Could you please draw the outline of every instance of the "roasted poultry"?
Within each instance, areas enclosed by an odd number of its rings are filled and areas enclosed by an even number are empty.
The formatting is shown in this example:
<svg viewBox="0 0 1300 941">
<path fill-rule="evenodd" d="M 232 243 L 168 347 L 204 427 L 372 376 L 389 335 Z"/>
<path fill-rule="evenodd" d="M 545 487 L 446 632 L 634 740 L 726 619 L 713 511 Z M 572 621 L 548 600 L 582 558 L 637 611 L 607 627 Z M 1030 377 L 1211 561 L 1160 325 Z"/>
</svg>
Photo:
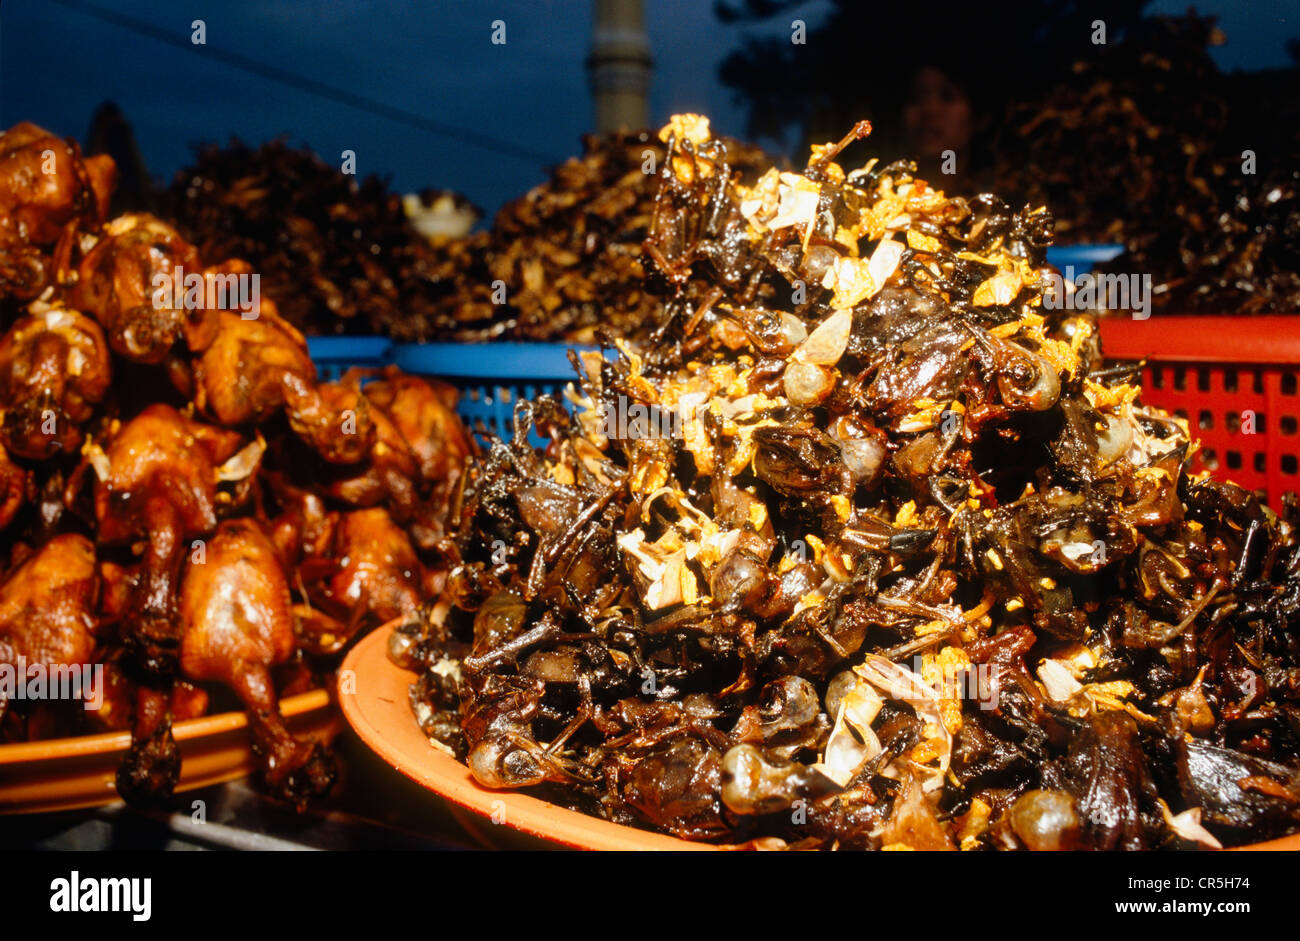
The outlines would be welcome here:
<svg viewBox="0 0 1300 941">
<path fill-rule="evenodd" d="M 302 334 L 278 316 L 273 304 L 263 300 L 259 317 L 251 320 L 223 310 L 220 315 L 218 336 L 195 363 L 196 404 L 224 426 L 235 426 L 265 422 L 282 410 L 294 431 L 328 462 L 348 464 L 360 461 L 369 449 L 375 433 L 369 417 L 369 405 L 356 385 L 319 384 Z"/>
<path fill-rule="evenodd" d="M 243 440 L 238 433 L 206 425 L 187 418 L 168 405 L 154 404 L 114 432 L 105 446 L 96 446 L 88 460 L 95 473 L 94 504 L 99 540 L 104 545 L 144 542 L 141 576 L 126 627 L 126 643 L 145 672 L 162 676 L 173 674 L 180 638 L 176 604 L 181 564 L 192 540 L 209 535 L 217 526 L 218 486 L 225 472 L 221 466 L 239 451 Z"/>
<path fill-rule="evenodd" d="M 22 122 L 0 135 L 0 300 L 8 294 L 25 301 L 38 295 L 54 279 L 56 264 L 47 252 L 66 234 L 74 233 L 78 227 L 92 231 L 106 216 L 117 171 L 110 157 L 83 158 L 75 141 L 60 139 L 32 123 Z"/>
<path fill-rule="evenodd" d="M 69 299 L 71 306 L 94 316 L 105 330 L 113 351 L 132 361 L 154 364 L 163 361 L 182 337 L 190 351 L 201 351 L 211 344 L 217 333 L 217 310 L 206 307 L 206 289 L 201 303 L 189 304 L 182 296 L 182 306 L 175 306 L 177 294 L 169 286 L 178 281 L 181 288 L 189 275 L 207 278 L 196 252 L 172 227 L 146 214 L 130 214 L 118 217 L 105 225 L 100 237 L 79 264 Z"/>
<path fill-rule="evenodd" d="M 419 560 L 408 534 L 395 523 L 383 507 L 340 513 L 335 530 L 330 560 L 337 569 L 325 582 L 323 596 L 339 611 L 363 612 L 372 615 L 375 623 L 384 622 L 416 609 L 428 593 L 425 568 Z"/>
<path fill-rule="evenodd" d="M 92 662 L 104 668 L 103 704 L 95 711 L 0 707 L 0 735 L 21 739 L 130 728 L 133 744 L 118 773 L 118 791 L 132 802 L 155 802 L 171 793 L 182 770 L 172 724 L 202 714 L 219 687 L 229 688 L 250 713 L 252 735 L 269 792 L 298 804 L 329 789 L 334 770 L 326 750 L 291 737 L 278 710 L 279 698 L 325 685 L 337 655 L 356 634 L 419 604 L 441 576 L 442 559 L 427 535 L 442 532 L 452 488 L 426 473 L 456 477 L 468 440 L 448 409 L 445 390 L 412 382 L 396 405 L 380 408 L 361 391 L 368 374 L 320 383 L 302 335 L 279 317 L 274 300 L 257 294 L 256 272 L 236 258 L 209 267 L 167 222 L 133 214 L 101 224 L 112 162 L 73 163 L 75 148 L 21 126 L 6 133 L 0 156 L 0 266 L 25 267 L 24 281 L 0 283 L 6 332 L 0 341 L 0 558 L 10 573 L 0 589 L 0 653 Z M 56 187 L 19 185 L 47 146 L 57 151 Z M 14 301 L 39 288 L 46 292 L 20 310 Z"/>
<path fill-rule="evenodd" d="M 474 450 L 471 438 L 454 412 L 457 393 L 451 385 L 404 374 L 391 367 L 382 378 L 365 386 L 366 398 L 390 417 L 419 463 L 419 472 L 424 480 L 434 482 L 454 480 L 465 460 Z"/>
<path fill-rule="evenodd" d="M 127 665 L 138 682 L 131 750 L 119 775 L 119 789 L 128 800 L 144 801 L 169 794 L 179 774 L 180 759 L 171 730 L 171 685 L 177 671 L 182 629 L 178 608 L 179 577 L 185 556 L 192 548 L 202 550 L 202 542 L 190 543 L 210 534 L 217 527 L 218 485 L 222 476 L 221 463 L 235 456 L 243 440 L 237 433 L 207 426 L 183 416 L 170 406 L 154 403 L 129 422 L 112 430 L 105 446 L 91 444 L 86 460 L 96 477 L 93 495 L 98 540 L 104 545 L 143 545 L 143 557 L 135 571 L 125 571 L 126 612 L 119 622 L 119 640 L 127 654 Z"/>
<path fill-rule="evenodd" d="M 420 464 L 398 427 L 383 409 L 376 407 L 367 389 L 364 396 L 368 404 L 368 417 L 374 428 L 374 438 L 366 461 L 322 470 L 325 492 L 331 497 L 353 507 L 368 507 L 387 502 L 396 516 L 404 521 L 414 515 L 419 497 L 418 484 L 421 479 Z"/>
<path fill-rule="evenodd" d="M 4 531 L 18 514 L 29 497 L 28 491 L 31 483 L 31 472 L 13 462 L 4 446 L 0 444 L 0 532 Z"/>
<path fill-rule="evenodd" d="M 60 454 L 75 454 L 81 443 L 80 425 L 88 420 L 108 388 L 111 379 L 110 354 L 99 324 L 77 312 L 36 302 L 0 340 L 0 439 L 10 453 L 39 461 Z"/>
<path fill-rule="evenodd" d="M 272 793 L 298 805 L 329 790 L 336 776 L 331 757 L 319 744 L 297 741 L 284 726 L 270 669 L 287 661 L 295 649 L 294 617 L 288 585 L 273 546 L 255 522 L 245 520 L 224 521 L 208 544 L 205 562 L 188 565 L 180 598 L 180 621 L 183 631 L 180 648 L 180 669 L 187 678 L 201 682 L 217 682 L 233 690 L 247 710 L 264 778 Z"/>
<path fill-rule="evenodd" d="M 368 507 L 384 501 L 395 521 L 408 527 L 412 537 L 422 549 L 432 549 L 442 537 L 445 509 L 458 485 L 465 461 L 477 449 L 454 411 L 456 393 L 452 386 L 405 375 L 390 366 L 381 377 L 362 388 L 377 432 L 367 460 L 355 468 L 341 468 L 328 476 L 327 493 L 353 506 Z M 345 387 L 361 379 L 354 371 L 341 380 Z"/>
<path fill-rule="evenodd" d="M 98 578 L 93 544 L 85 536 L 66 534 L 57 537 L 38 549 L 7 576 L 0 588 L 0 663 L 15 668 L 65 666 L 85 667 L 93 664 L 96 645 Z M 5 689 L 0 685 L 0 732 L 4 728 L 7 706 Z"/>
</svg>

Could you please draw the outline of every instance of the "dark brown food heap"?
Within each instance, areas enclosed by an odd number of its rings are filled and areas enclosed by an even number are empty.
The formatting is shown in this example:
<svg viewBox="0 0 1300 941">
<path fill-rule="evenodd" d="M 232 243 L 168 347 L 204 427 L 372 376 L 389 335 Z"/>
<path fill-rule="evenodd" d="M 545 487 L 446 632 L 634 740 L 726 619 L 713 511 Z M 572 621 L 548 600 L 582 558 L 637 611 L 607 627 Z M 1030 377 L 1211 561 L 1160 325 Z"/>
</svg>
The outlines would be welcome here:
<svg viewBox="0 0 1300 941">
<path fill-rule="evenodd" d="M 663 309 L 663 285 L 648 282 L 642 249 L 652 215 L 657 171 L 665 157 L 663 143 L 648 133 L 583 137 L 583 153 L 556 168 L 548 181 L 500 209 L 490 234 L 471 238 L 467 246 L 469 265 L 458 268 L 457 290 L 444 298 L 438 320 L 423 324 L 417 317 L 393 328 L 401 338 L 421 340 L 441 338 L 480 340 L 497 336 L 525 340 L 565 340 L 576 343 L 593 343 L 599 327 L 628 338 L 643 338 L 657 325 Z M 761 151 L 735 141 L 726 141 L 732 165 L 738 174 L 751 181 L 768 164 Z"/>
<path fill-rule="evenodd" d="M 1039 97 L 1011 106 L 997 144 L 996 188 L 1053 209 L 1058 237 L 1067 242 L 1122 242 L 1128 251 L 1107 266 L 1108 270 L 1153 274 L 1155 308 L 1175 313 L 1287 313 L 1300 309 L 1300 279 L 1294 260 L 1300 253 L 1300 139 L 1296 134 L 1300 70 L 1223 75 L 1206 51 L 1216 34 L 1213 19 L 1188 16 L 1150 19 L 1120 42 L 1098 48 L 1095 56 L 1074 64 L 1072 78 Z"/>
<path fill-rule="evenodd" d="M 1228 112 L 1221 77 L 1207 50 L 1213 22 L 1194 19 L 1155 20 L 1123 41 L 1098 47 L 1094 56 L 1075 62 L 1069 79 L 1037 97 L 1011 105 L 999 133 L 994 185 L 1031 203 L 1052 206 L 1058 239 L 1071 242 L 1118 242 L 1171 227 L 1170 213 L 1190 194 L 1209 192 L 1212 178 L 1222 171 L 1216 148 L 1228 125 Z"/>
<path fill-rule="evenodd" d="M 180 173 L 170 195 L 179 227 L 205 257 L 241 257 L 265 274 L 265 288 L 293 324 L 308 334 L 374 333 L 405 341 L 505 339 L 591 343 L 599 326 L 625 336 L 644 336 L 656 325 L 663 299 L 648 291 L 641 249 L 653 206 L 656 172 L 665 155 L 662 143 L 647 133 L 585 138 L 583 154 L 555 167 L 549 180 L 500 209 L 491 231 L 429 241 L 417 234 L 398 200 L 378 178 L 370 177 L 359 186 L 309 153 L 272 142 L 255 151 L 237 142 L 224 149 L 204 147 L 195 166 Z M 764 160 L 759 150 L 729 141 L 734 166 L 755 176 Z"/>
<path fill-rule="evenodd" d="M 901 163 L 846 172 L 833 161 L 846 141 L 817 148 L 802 174 L 769 172 L 753 187 L 738 185 L 704 118 L 674 117 L 646 250 L 662 277 L 679 288 L 663 330 L 613 363 L 584 357 L 577 418 L 551 397 L 517 405 L 514 441 L 494 445 L 453 511 L 454 563 L 441 598 L 393 634 L 391 656 L 422 673 L 410 696 L 420 726 L 490 788 L 523 788 L 594 815 L 691 839 L 752 845 L 873 849 L 1166 848 L 1245 843 L 1300 829 L 1300 542 L 1293 499 L 1276 516 L 1241 489 L 1184 473 L 1191 444 L 1185 423 L 1141 403 L 1141 390 L 1100 367 L 1090 319 L 1049 315 L 1042 305 L 1051 218 L 1042 210 L 1013 211 L 995 196 L 948 200 Z M 526 445 L 532 427 L 550 439 L 543 453 Z"/>
<path fill-rule="evenodd" d="M 1174 314 L 1293 314 L 1300 311 L 1300 174 L 1300 150 L 1278 167 L 1275 156 L 1269 155 L 1270 168 L 1253 175 L 1240 174 L 1240 159 L 1229 159 L 1212 195 L 1200 201 L 1186 200 L 1177 208 L 1177 221 L 1156 233 L 1131 238 L 1128 251 L 1100 267 L 1103 271 L 1152 273 L 1154 308 Z"/>
<path fill-rule="evenodd" d="M 36 285 L 48 285 L 38 298 L 0 323 L 0 711 L 0 742 L 131 728 L 134 744 L 118 776 L 119 791 L 133 801 L 169 795 L 181 768 L 172 722 L 203 714 L 209 705 L 245 707 L 270 792 L 299 803 L 329 788 L 335 771 L 327 751 L 291 736 L 280 714 L 278 698 L 318 686 L 349 639 L 416 606 L 442 583 L 437 551 L 447 507 L 471 444 L 455 415 L 453 389 L 389 371 L 363 388 L 356 372 L 329 384 L 319 381 L 302 336 L 254 286 L 248 264 L 233 259 L 209 268 L 173 227 L 149 215 L 122 215 L 100 226 L 109 193 L 94 182 L 112 171 L 82 162 L 76 149 L 25 123 L 0 135 L 0 227 L 11 264 L 0 270 L 0 298 L 27 299 Z M 14 672 L 88 666 L 103 665 L 102 705 L 16 696 Z M 55 157 L 47 174 L 40 164 L 52 146 Z"/>
<path fill-rule="evenodd" d="M 435 301 L 457 269 L 458 250 L 438 251 L 416 232 L 403 209 L 401 197 L 389 191 L 384 180 L 372 175 L 360 182 L 306 150 L 291 148 L 279 140 L 255 149 L 234 140 L 226 147 L 204 146 L 194 165 L 179 172 L 169 192 L 171 212 L 181 233 L 196 245 L 203 258 L 243 258 L 264 276 L 264 291 L 277 302 L 286 320 L 308 335 L 401 333 L 397 326 L 409 320 L 424 322 L 434 315 Z"/>
</svg>

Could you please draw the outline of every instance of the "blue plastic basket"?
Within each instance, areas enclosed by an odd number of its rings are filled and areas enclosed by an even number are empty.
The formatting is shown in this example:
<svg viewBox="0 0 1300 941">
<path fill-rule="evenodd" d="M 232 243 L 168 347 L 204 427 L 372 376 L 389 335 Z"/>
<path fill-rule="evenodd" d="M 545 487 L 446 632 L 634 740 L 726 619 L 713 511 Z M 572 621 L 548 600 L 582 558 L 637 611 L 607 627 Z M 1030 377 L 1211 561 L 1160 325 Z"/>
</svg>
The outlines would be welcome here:
<svg viewBox="0 0 1300 941">
<path fill-rule="evenodd" d="M 389 360 L 405 372 L 444 380 L 458 387 L 461 393 L 457 408 L 458 414 L 480 441 L 484 443 L 489 433 L 505 439 L 511 436 L 513 409 L 518 400 L 560 391 L 577 377 L 568 359 L 568 350 L 595 350 L 589 346 L 572 346 L 562 343 L 529 343 L 497 342 L 480 344 L 448 343 L 395 344 Z"/>
<path fill-rule="evenodd" d="M 391 356 L 394 345 L 388 338 L 372 336 L 307 337 L 309 353 L 317 369 L 319 377 L 324 381 L 334 381 L 340 378 L 351 367 L 380 368 L 392 362 Z"/>
</svg>

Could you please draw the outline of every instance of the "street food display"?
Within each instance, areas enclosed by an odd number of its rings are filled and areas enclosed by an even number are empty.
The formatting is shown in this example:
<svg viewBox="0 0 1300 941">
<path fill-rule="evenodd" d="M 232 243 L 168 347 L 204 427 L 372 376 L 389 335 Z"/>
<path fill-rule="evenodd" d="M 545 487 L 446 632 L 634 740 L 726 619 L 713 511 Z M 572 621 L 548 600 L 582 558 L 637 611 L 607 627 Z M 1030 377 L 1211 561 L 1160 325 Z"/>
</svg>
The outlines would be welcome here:
<svg viewBox="0 0 1300 941">
<path fill-rule="evenodd" d="M 332 759 L 321 746 L 295 740 L 280 717 L 278 698 L 325 683 L 335 657 L 351 638 L 413 607 L 441 586 L 438 541 L 465 460 L 475 447 L 454 413 L 455 389 L 391 370 L 321 382 L 302 334 L 285 320 L 248 263 L 221 255 L 213 265 L 169 223 L 141 213 L 104 220 L 113 174 L 112 161 L 82 159 L 78 148 L 26 123 L 0 134 L 0 296 L 5 316 L 0 354 L 0 670 L 0 742 L 23 741 L 130 728 L 134 743 L 118 776 L 118 790 L 130 801 L 165 799 L 176 782 L 180 760 L 171 725 L 223 703 L 246 710 L 268 792 L 299 804 L 329 789 L 335 774 Z M 14 673 L 91 668 L 102 669 L 96 704 L 14 696 Z"/>
<path fill-rule="evenodd" d="M 1294 497 L 1271 511 L 1244 489 L 1184 470 L 1196 445 L 1185 422 L 1146 405 L 1131 373 L 1103 365 L 1091 318 L 1044 306 L 1053 219 L 1043 207 L 1013 208 L 994 195 L 948 199 L 903 162 L 843 168 L 836 155 L 871 129 L 862 121 L 841 142 L 814 147 L 805 169 L 742 180 L 704 117 L 680 114 L 667 126 L 642 259 L 668 288 L 655 329 L 639 342 L 616 339 L 617 359 L 572 354 L 579 381 L 567 395 L 516 403 L 514 435 L 471 464 L 449 511 L 446 584 L 392 633 L 390 657 L 420 674 L 410 693 L 414 717 L 434 745 L 460 758 L 482 787 L 522 790 L 611 821 L 693 840 L 756 847 L 867 849 L 1136 849 L 1214 847 L 1255 842 L 1300 829 L 1300 543 Z"/>
<path fill-rule="evenodd" d="M 328 749 L 290 733 L 278 700 L 329 682 L 340 655 L 363 632 L 392 621 L 391 658 L 420 676 L 411 689 L 412 720 L 488 789 L 520 789 L 612 822 L 730 847 L 867 849 L 1144 849 L 1237 846 L 1300 831 L 1300 537 L 1294 496 L 1269 509 L 1243 488 L 1187 470 L 1197 445 L 1185 421 L 1145 404 L 1133 370 L 1104 363 L 1093 318 L 1044 301 L 1060 279 L 1044 259 L 1059 230 L 1044 201 L 946 197 L 905 161 L 841 167 L 840 151 L 871 133 L 864 121 L 791 172 L 711 130 L 707 118 L 679 114 L 659 133 L 585 138 L 584 153 L 498 213 L 489 231 L 465 233 L 473 209 L 452 194 L 401 199 L 375 177 L 358 184 L 308 153 L 279 144 L 204 148 L 172 188 L 169 220 L 137 211 L 109 218 L 115 166 L 29 123 L 0 136 L 0 743 L 129 729 L 133 744 L 117 778 L 119 793 L 136 804 L 166 799 L 179 777 L 173 723 L 221 708 L 245 709 L 266 792 L 300 807 L 331 789 L 337 772 Z M 1230 175 L 1216 156 L 1175 192 L 1151 174 L 1137 203 L 1175 205 L 1178 228 L 1114 230 L 1103 205 L 1032 191 L 1066 207 L 1072 235 L 1124 239 L 1129 252 L 1112 264 L 1154 272 L 1157 306 L 1252 313 L 1295 301 L 1296 171 Z M 570 353 L 577 380 L 565 394 L 515 401 L 513 435 L 480 452 L 457 417 L 455 388 L 388 367 L 321 379 L 304 335 L 356 333 L 410 340 L 560 340 L 604 345 L 608 353 Z M 17 697 L 3 677 L 30 668 L 98 666 L 105 677 L 98 707 Z M 1078 115 L 1095 111 L 1087 94 L 1026 117 L 1023 189 Z M 1109 121 L 1116 151 L 1160 125 L 1137 105 Z M 1194 152 L 1204 114 L 1165 142 Z"/>
</svg>

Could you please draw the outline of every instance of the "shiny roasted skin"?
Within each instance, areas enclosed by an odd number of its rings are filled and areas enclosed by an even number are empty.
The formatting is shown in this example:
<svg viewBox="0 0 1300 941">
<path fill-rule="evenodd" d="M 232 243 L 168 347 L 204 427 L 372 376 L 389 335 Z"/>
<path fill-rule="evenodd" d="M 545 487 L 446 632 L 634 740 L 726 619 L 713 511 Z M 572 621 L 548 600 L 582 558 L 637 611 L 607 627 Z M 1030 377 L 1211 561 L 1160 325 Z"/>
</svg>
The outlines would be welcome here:
<svg viewBox="0 0 1300 941">
<path fill-rule="evenodd" d="M 8 574 L 0 588 L 0 663 L 15 670 L 38 665 L 46 669 L 56 666 L 85 667 L 95 662 L 98 623 L 96 606 L 99 584 L 94 547 L 88 539 L 80 535 L 66 534 L 57 537 L 40 548 Z M 4 726 L 8 705 L 4 692 L 0 690 L 0 731 Z"/>
<path fill-rule="evenodd" d="M 382 408 L 361 392 L 368 373 L 321 383 L 301 334 L 279 318 L 273 298 L 262 295 L 258 309 L 231 308 L 231 280 L 260 274 L 238 258 L 202 258 L 177 229 L 152 215 L 129 214 L 104 222 L 114 168 L 108 157 L 82 161 L 75 146 L 25 124 L 0 135 L 0 300 L 6 320 L 0 343 L 0 514 L 4 655 L 78 657 L 105 668 L 104 707 L 93 711 L 0 706 L 0 737 L 21 740 L 130 729 L 133 743 L 118 771 L 118 792 L 131 803 L 155 805 L 168 799 L 182 773 L 173 724 L 203 714 L 216 687 L 229 687 L 246 707 L 267 791 L 298 806 L 329 789 L 333 763 L 322 747 L 292 739 L 278 711 L 279 698 L 319 687 L 352 637 L 417 604 L 441 583 L 439 541 L 468 438 L 454 417 L 454 391 L 386 371 L 379 379 L 394 389 Z M 62 612 L 83 611 L 88 633 L 71 630 L 80 622 Z M 89 565 L 89 581 L 73 578 Z"/>
<path fill-rule="evenodd" d="M 180 280 L 179 288 L 185 288 L 179 274 L 205 276 L 196 251 L 171 226 L 145 213 L 119 216 L 105 226 L 97 242 L 81 260 L 70 296 L 70 305 L 95 317 L 104 329 L 113 351 L 129 360 L 153 364 L 165 359 L 179 339 L 191 350 L 202 350 L 211 343 L 217 333 L 216 311 L 184 302 L 176 308 L 174 294 L 155 285 Z M 162 275 L 168 282 L 156 281 Z"/>
<path fill-rule="evenodd" d="M 184 626 L 180 647 L 180 670 L 189 680 L 220 683 L 234 691 L 248 712 L 262 772 L 272 793 L 299 805 L 329 790 L 336 776 L 330 756 L 319 744 L 298 741 L 288 732 L 280 712 L 270 669 L 286 662 L 295 650 L 294 620 L 288 585 L 272 544 L 255 523 L 241 519 L 223 522 L 208 545 L 205 562 L 187 566 L 180 599 L 180 623 Z"/>
<path fill-rule="evenodd" d="M 16 321 L 0 341 L 0 438 L 12 454 L 39 460 L 59 454 L 75 454 L 81 442 L 81 425 L 88 420 L 107 390 L 111 379 L 110 355 L 99 324 L 75 311 L 34 304 L 32 312 Z"/>
<path fill-rule="evenodd" d="M 53 281 L 58 265 L 51 253 L 55 243 L 74 234 L 78 227 L 94 228 L 104 221 L 116 176 L 115 164 L 107 155 L 84 159 L 75 141 L 61 139 L 29 122 L 20 122 L 0 135 L 0 298 L 10 295 L 24 301 L 35 297 Z"/>
</svg>

